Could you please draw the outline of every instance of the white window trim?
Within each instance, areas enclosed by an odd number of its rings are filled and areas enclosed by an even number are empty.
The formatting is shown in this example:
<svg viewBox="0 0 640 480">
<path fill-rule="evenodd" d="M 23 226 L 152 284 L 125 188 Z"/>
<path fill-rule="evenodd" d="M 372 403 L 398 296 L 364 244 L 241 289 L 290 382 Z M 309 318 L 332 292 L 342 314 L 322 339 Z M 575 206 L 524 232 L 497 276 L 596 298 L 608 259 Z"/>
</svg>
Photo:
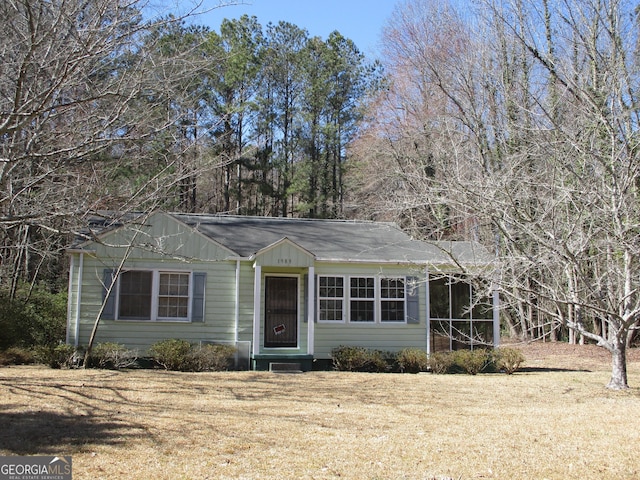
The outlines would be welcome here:
<svg viewBox="0 0 640 480">
<path fill-rule="evenodd" d="M 120 273 L 137 271 L 152 272 L 151 310 L 151 318 L 147 319 L 139 319 L 119 318 L 120 308 L 120 283 L 121 275 L 117 276 L 117 295 L 115 301 L 115 309 L 114 316 L 115 320 L 123 322 L 152 322 L 165 323 L 169 322 L 186 323 L 190 323 L 192 319 L 193 283 L 193 272 L 184 270 L 136 268 L 130 268 Z M 187 307 L 187 317 L 159 317 L 158 312 L 159 300 L 160 274 L 189 274 L 189 285 Z"/>
<path fill-rule="evenodd" d="M 378 283 L 376 293 L 378 304 L 376 310 L 379 317 L 379 323 L 386 325 L 398 325 L 407 324 L 407 281 L 406 276 L 385 275 L 385 276 L 378 276 Z M 403 304 L 403 316 L 402 320 L 382 320 L 382 301 L 399 301 L 401 300 Z M 403 286 L 403 296 L 401 299 L 397 298 L 382 298 L 382 279 L 389 279 L 402 280 Z"/>
<path fill-rule="evenodd" d="M 318 275 L 316 293 L 317 296 L 316 301 L 318 323 L 329 324 L 343 324 L 347 323 L 347 317 L 349 309 L 347 302 L 349 283 L 348 285 L 349 280 L 343 275 L 335 275 L 327 274 L 325 275 Z M 324 320 L 320 318 L 320 300 L 342 300 L 342 320 Z M 320 278 L 341 278 L 343 281 L 343 297 L 320 297 Z"/>
<path fill-rule="evenodd" d="M 348 276 L 347 289 L 346 295 L 347 299 L 347 313 L 346 318 L 348 319 L 348 323 L 352 325 L 374 325 L 380 323 L 379 318 L 379 278 L 375 275 L 368 275 L 362 274 L 360 275 L 352 275 Z M 351 297 L 351 280 L 354 278 L 373 278 L 374 282 L 374 295 L 373 299 L 357 297 Z M 373 309 L 374 317 L 373 321 L 352 321 L 351 300 L 360 301 L 369 301 L 373 302 Z"/>
<path fill-rule="evenodd" d="M 362 325 L 368 326 L 375 325 L 381 325 L 390 326 L 407 324 L 407 275 L 369 275 L 365 274 L 343 275 L 322 274 L 318 275 L 316 307 L 317 309 L 318 323 L 335 325 L 339 324 Z M 374 278 L 374 298 L 370 300 L 374 303 L 374 321 L 351 321 L 351 278 Z M 344 292 L 343 297 L 336 297 L 334 298 L 343 300 L 343 320 L 339 321 L 333 320 L 320 320 L 320 277 L 343 278 Z M 382 311 L 381 309 L 383 301 L 401 301 L 404 303 L 404 313 L 402 321 L 382 321 Z M 404 297 L 401 299 L 381 297 L 381 283 L 382 279 L 399 279 L 403 281 L 404 287 Z M 329 299 L 333 297 L 322 297 L 322 299 Z M 357 296 L 352 300 L 360 300 Z"/>
</svg>

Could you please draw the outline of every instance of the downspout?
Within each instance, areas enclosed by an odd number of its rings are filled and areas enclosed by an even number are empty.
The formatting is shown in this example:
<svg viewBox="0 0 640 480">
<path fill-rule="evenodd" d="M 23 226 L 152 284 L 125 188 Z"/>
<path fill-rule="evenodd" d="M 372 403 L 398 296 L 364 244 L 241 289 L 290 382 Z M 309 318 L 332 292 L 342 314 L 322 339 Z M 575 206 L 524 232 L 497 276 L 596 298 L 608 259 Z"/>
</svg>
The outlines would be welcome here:
<svg viewBox="0 0 640 480">
<path fill-rule="evenodd" d="M 240 308 L 239 310 L 240 290 L 240 261 L 238 258 L 236 261 L 236 276 L 235 307 L 234 318 L 235 316 L 234 327 L 234 342 L 237 347 L 239 339 L 239 316 Z"/>
<path fill-rule="evenodd" d="M 74 346 L 78 347 L 79 344 L 80 326 L 81 296 L 82 292 L 83 271 L 84 253 L 82 251 L 79 255 L 79 260 L 77 281 L 78 283 L 76 303 L 76 318 L 75 333 Z"/>
<path fill-rule="evenodd" d="M 65 343 L 69 344 L 70 340 L 71 316 L 73 312 L 72 297 L 73 289 L 72 291 L 73 281 L 73 273 L 75 265 L 74 258 L 75 260 L 75 255 L 71 254 L 70 256 L 69 277 L 68 284 L 68 288 L 67 315 L 66 334 Z"/>
</svg>

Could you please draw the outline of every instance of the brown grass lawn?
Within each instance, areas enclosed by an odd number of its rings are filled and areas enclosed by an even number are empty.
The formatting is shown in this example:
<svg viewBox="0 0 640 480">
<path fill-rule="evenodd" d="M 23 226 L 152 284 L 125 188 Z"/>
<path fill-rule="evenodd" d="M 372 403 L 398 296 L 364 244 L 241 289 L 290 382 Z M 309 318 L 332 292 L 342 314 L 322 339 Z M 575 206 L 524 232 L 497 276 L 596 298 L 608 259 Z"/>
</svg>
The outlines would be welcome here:
<svg viewBox="0 0 640 480">
<path fill-rule="evenodd" d="M 328 372 L 277 374 L 262 372 L 201 373 L 197 374 L 154 371 L 53 370 L 43 367 L 8 367 L 0 369 L 0 455 L 72 455 L 74 479 L 335 479 L 614 479 L 640 478 L 640 358 L 634 351 L 629 368 L 630 390 L 617 393 L 604 388 L 609 376 L 607 355 L 595 348 L 546 345 L 524 346 L 527 369 L 514 375 L 363 374 Z"/>
</svg>

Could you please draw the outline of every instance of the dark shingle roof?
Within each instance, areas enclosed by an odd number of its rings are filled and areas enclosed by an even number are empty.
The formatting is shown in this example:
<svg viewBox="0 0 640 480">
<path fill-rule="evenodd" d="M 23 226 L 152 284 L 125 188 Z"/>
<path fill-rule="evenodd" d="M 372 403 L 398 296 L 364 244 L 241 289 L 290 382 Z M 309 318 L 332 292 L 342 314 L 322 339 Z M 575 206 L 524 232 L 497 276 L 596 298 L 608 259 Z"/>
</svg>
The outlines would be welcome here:
<svg viewBox="0 0 640 480">
<path fill-rule="evenodd" d="M 458 261 L 469 263 L 485 263 L 491 260 L 485 248 L 471 242 L 450 242 L 428 243 L 413 239 L 393 224 L 379 222 L 258 217 L 215 215 L 198 215 L 173 213 L 172 216 L 233 251 L 242 257 L 248 257 L 286 237 L 293 242 L 315 255 L 318 260 L 361 261 L 411 263 L 453 263 L 450 254 L 454 254 Z"/>
<path fill-rule="evenodd" d="M 484 247 L 474 242 L 428 242 L 415 240 L 392 223 L 364 221 L 306 219 L 200 214 L 167 213 L 172 217 L 197 231 L 233 252 L 240 257 L 248 258 L 262 250 L 286 238 L 313 254 L 320 261 L 339 261 L 432 264 L 484 264 L 492 262 L 492 257 Z M 127 224 L 145 220 L 148 216 L 141 213 L 117 214 L 113 212 L 100 212 L 88 220 L 86 231 L 81 233 L 72 247 L 79 247 L 109 231 Z"/>
</svg>

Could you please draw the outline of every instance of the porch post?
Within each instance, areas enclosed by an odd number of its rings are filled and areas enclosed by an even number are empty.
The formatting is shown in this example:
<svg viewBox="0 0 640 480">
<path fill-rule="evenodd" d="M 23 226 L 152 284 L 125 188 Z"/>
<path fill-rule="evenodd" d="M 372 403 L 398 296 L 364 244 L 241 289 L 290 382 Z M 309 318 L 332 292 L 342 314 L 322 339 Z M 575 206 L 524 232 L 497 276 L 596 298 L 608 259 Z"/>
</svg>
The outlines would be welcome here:
<svg viewBox="0 0 640 480">
<path fill-rule="evenodd" d="M 260 350 L 260 330 L 261 320 L 260 322 L 261 314 L 261 266 L 254 263 L 254 283 L 253 330 L 253 342 L 252 350 L 254 356 L 259 354 Z"/>
<path fill-rule="evenodd" d="M 314 354 L 314 334 L 315 326 L 314 322 L 315 312 L 315 270 L 314 266 L 310 266 L 308 270 L 308 284 L 307 289 L 308 293 L 307 304 L 308 305 L 307 312 L 307 332 L 308 336 L 307 341 L 307 354 L 312 355 Z"/>
</svg>

